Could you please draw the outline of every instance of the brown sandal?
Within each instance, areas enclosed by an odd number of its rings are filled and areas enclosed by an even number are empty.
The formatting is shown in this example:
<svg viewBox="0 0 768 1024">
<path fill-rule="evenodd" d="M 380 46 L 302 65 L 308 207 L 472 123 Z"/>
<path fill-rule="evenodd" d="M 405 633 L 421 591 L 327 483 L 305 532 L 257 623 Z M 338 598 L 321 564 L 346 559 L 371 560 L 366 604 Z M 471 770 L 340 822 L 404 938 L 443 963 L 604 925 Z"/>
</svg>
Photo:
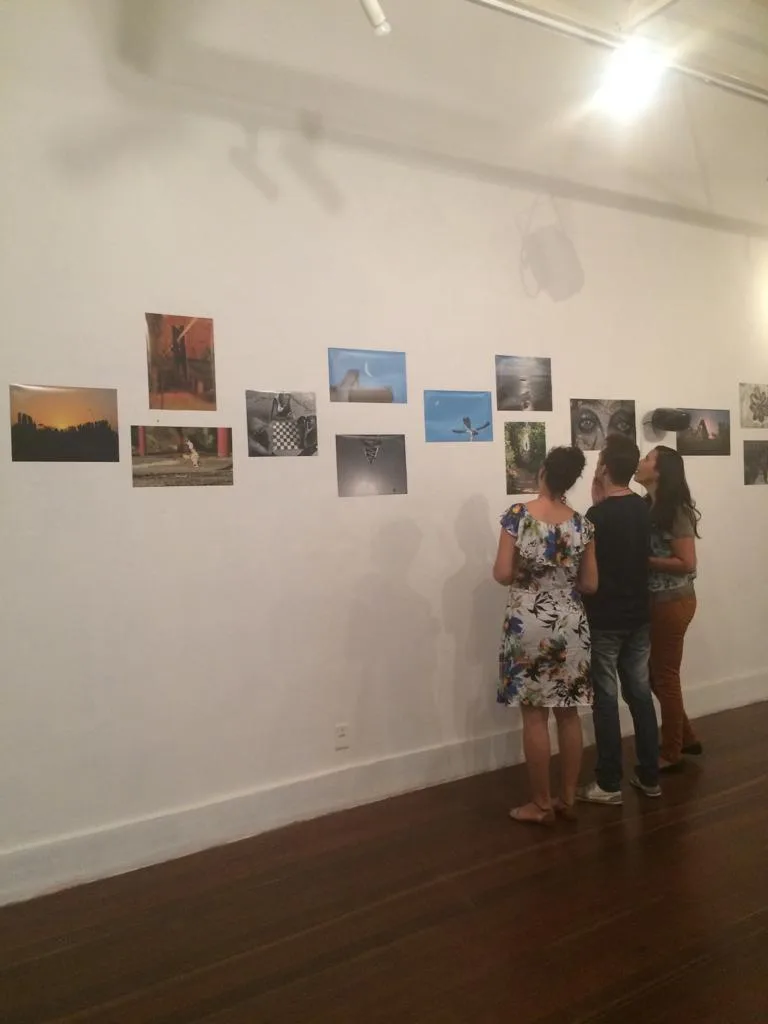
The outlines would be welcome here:
<svg viewBox="0 0 768 1024">
<path fill-rule="evenodd" d="M 553 802 L 553 809 L 556 815 L 561 817 L 568 822 L 574 822 L 578 820 L 578 816 L 575 804 L 569 804 L 565 802 L 560 798 L 556 798 Z"/>
<path fill-rule="evenodd" d="M 524 807 L 517 807 L 510 810 L 509 817 L 520 824 L 544 826 L 552 826 L 555 821 L 555 814 L 553 808 L 544 808 L 532 801 L 530 804 L 524 806 L 534 806 L 538 808 L 539 815 L 531 817 L 523 817 L 520 813 Z"/>
</svg>

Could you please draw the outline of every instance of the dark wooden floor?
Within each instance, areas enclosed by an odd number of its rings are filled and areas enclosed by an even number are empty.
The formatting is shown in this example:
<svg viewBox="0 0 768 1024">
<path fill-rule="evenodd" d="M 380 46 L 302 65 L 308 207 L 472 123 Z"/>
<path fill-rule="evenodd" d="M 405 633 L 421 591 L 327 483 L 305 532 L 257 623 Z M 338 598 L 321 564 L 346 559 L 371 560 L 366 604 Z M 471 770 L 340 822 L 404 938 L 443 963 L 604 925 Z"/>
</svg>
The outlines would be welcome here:
<svg viewBox="0 0 768 1024">
<path fill-rule="evenodd" d="M 318 1022 L 465 1024 L 615 1022 L 623 1024 L 764 1024 L 768 1019 L 768 703 L 700 720 L 706 757 L 666 783 L 663 801 L 650 801 L 628 791 L 623 809 L 586 807 L 578 825 L 538 831 L 511 824 L 505 808 L 525 795 L 524 769 L 517 768 L 418 793 L 0 911 L 0 1019 L 6 1024 L 109 1022 L 113 1024 L 268 1024 Z"/>
</svg>

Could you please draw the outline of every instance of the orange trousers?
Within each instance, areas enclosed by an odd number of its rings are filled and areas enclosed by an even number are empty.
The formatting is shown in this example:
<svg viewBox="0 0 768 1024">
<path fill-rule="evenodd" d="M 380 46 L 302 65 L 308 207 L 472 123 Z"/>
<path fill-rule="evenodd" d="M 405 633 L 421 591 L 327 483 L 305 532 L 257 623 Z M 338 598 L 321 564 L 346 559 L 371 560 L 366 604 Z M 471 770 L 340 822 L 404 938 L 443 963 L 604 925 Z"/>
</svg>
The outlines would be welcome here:
<svg viewBox="0 0 768 1024">
<path fill-rule="evenodd" d="M 650 656 L 651 686 L 661 708 L 661 733 L 660 758 L 672 764 L 680 761 L 682 747 L 698 742 L 685 711 L 682 693 L 680 671 L 683 654 L 685 634 L 696 612 L 697 604 L 695 595 L 678 599 L 652 601 L 651 614 L 651 651 Z"/>
</svg>

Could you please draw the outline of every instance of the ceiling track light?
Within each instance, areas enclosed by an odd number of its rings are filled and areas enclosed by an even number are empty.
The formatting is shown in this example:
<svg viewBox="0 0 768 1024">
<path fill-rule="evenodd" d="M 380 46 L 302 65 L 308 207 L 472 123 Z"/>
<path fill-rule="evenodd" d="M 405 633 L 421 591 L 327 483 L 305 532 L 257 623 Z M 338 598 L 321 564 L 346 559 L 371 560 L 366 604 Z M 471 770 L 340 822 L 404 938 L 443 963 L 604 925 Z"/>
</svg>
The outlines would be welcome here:
<svg viewBox="0 0 768 1024">
<path fill-rule="evenodd" d="M 378 0 L 360 0 L 361 5 L 377 36 L 385 36 L 390 34 L 391 30 L 391 25 L 386 16 Z"/>
</svg>

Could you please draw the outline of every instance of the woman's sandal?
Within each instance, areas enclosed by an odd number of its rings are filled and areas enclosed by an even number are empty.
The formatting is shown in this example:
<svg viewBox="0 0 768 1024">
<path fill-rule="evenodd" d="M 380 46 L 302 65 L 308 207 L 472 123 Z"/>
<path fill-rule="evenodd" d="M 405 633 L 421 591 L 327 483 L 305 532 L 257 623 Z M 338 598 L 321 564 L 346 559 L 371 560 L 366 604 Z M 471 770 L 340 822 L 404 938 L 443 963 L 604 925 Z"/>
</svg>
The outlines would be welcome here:
<svg viewBox="0 0 768 1024">
<path fill-rule="evenodd" d="M 533 802 L 523 806 L 510 809 L 509 816 L 512 820 L 522 824 L 528 824 L 542 826 L 552 826 L 555 821 L 555 814 L 553 808 L 543 808 Z M 539 813 L 532 816 L 522 816 L 521 813 L 525 807 L 535 807 L 537 808 Z"/>
<path fill-rule="evenodd" d="M 553 808 L 554 812 L 568 822 L 574 822 L 578 820 L 578 816 L 575 804 L 569 804 L 557 797 L 553 802 Z"/>
</svg>

